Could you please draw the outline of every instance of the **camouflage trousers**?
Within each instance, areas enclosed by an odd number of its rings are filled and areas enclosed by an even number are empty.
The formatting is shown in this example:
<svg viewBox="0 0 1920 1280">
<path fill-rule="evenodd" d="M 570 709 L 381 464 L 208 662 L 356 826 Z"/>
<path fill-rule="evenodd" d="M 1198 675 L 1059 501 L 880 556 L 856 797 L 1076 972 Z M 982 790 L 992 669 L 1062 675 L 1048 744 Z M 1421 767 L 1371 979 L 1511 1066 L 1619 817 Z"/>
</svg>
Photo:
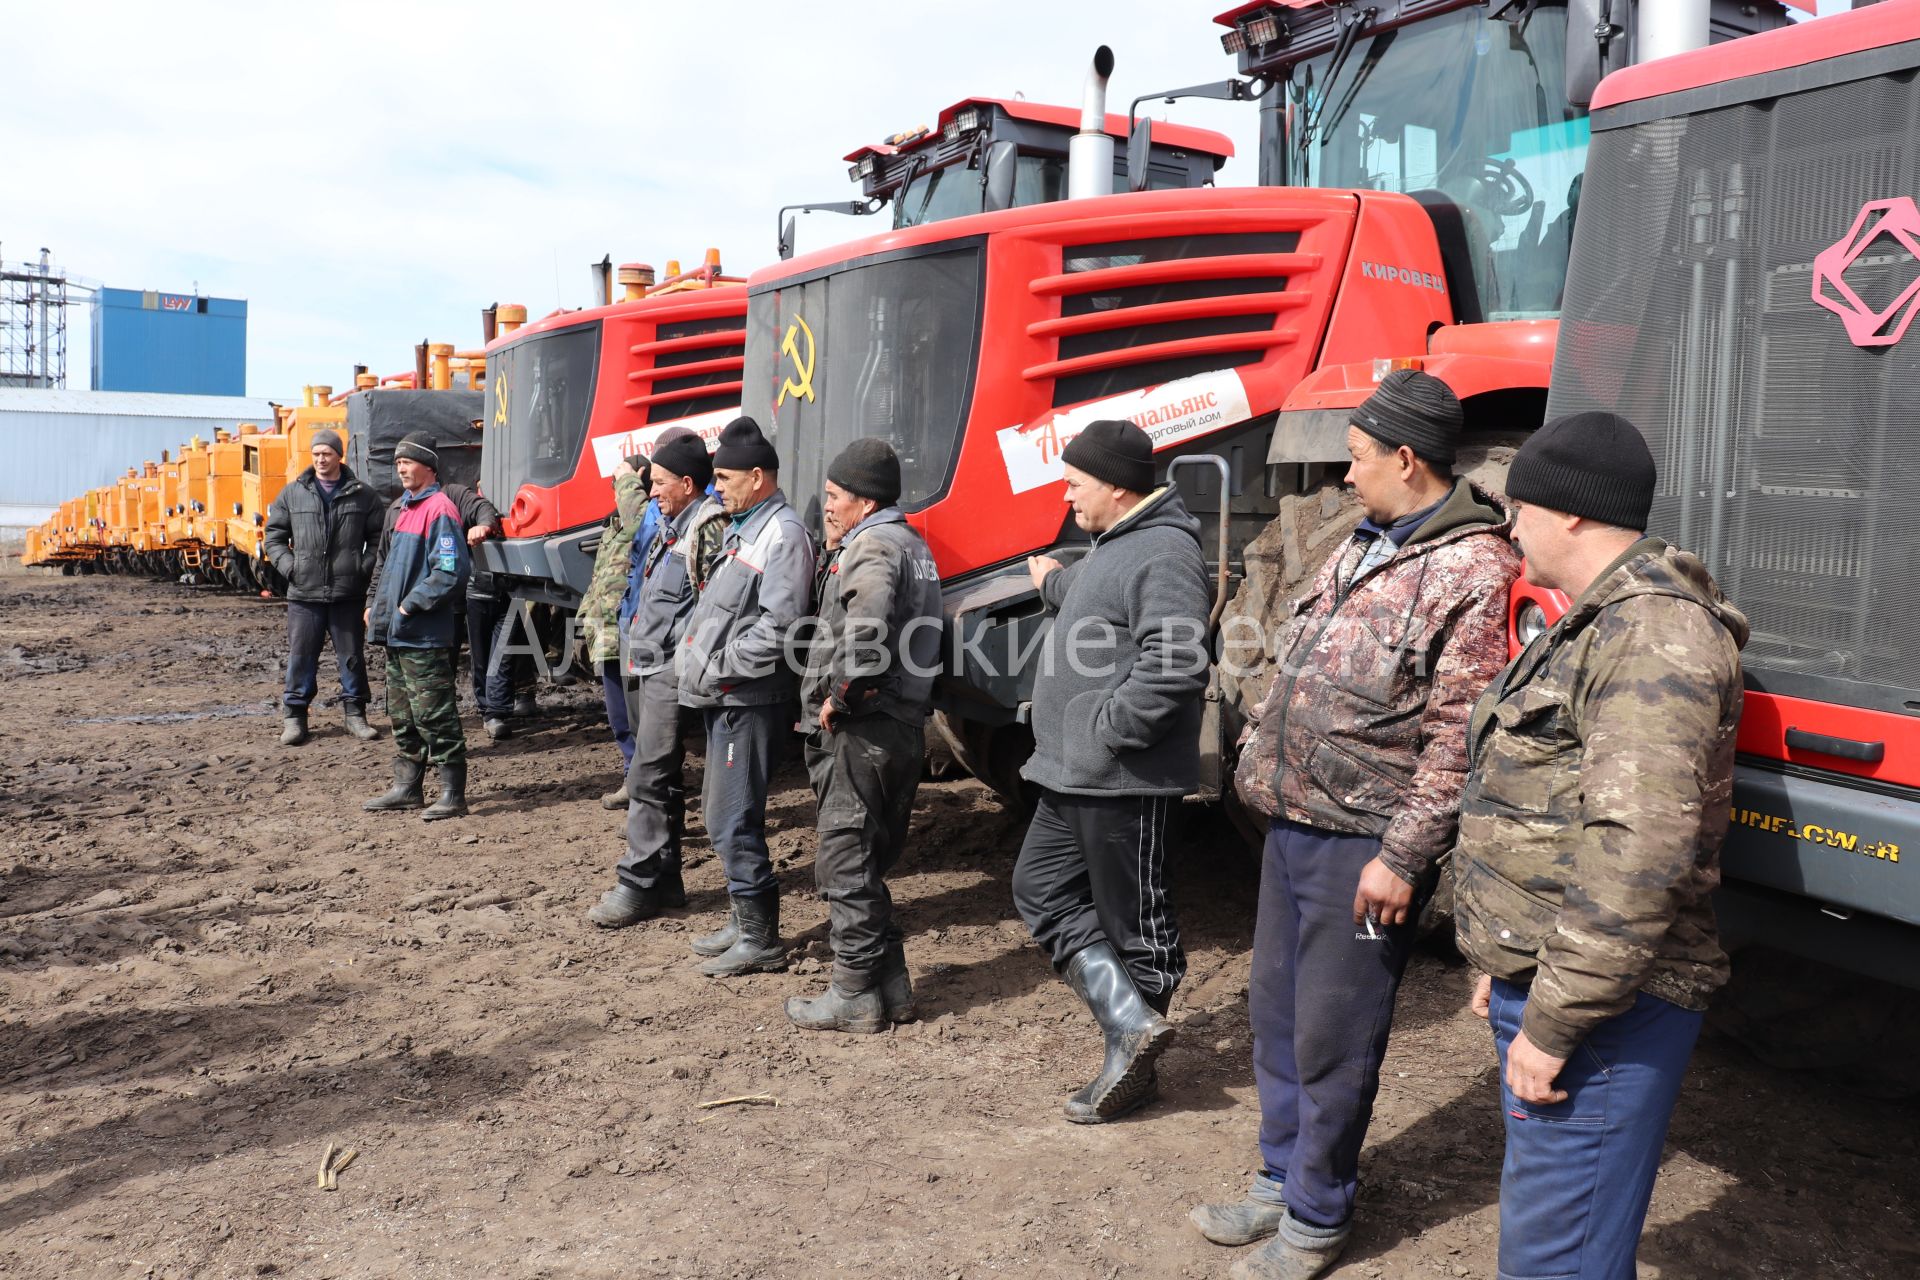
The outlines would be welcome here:
<svg viewBox="0 0 1920 1280">
<path fill-rule="evenodd" d="M 405 759 L 432 764 L 457 764 L 466 762 L 466 744 L 457 706 L 453 650 L 390 647 L 386 649 L 386 702 L 396 748 Z"/>
</svg>

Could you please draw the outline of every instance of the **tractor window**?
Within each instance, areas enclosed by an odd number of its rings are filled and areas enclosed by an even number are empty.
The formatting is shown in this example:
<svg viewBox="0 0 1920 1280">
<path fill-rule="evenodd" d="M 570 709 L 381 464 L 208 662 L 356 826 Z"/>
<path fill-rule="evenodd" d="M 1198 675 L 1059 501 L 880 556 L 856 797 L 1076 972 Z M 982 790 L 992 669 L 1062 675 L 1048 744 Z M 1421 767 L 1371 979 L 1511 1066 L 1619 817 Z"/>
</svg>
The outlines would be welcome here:
<svg viewBox="0 0 1920 1280">
<path fill-rule="evenodd" d="M 1358 40 L 1342 63 L 1329 54 L 1295 64 L 1286 85 L 1288 127 L 1262 142 L 1270 150 L 1270 168 L 1292 185 L 1443 194 L 1464 212 L 1484 313 L 1495 320 L 1557 315 L 1589 134 L 1584 111 L 1567 105 L 1562 81 L 1567 17 L 1563 7 L 1538 7 L 1523 26 L 1473 7 Z"/>
<path fill-rule="evenodd" d="M 601 329 L 597 324 L 527 338 L 489 355 L 488 381 L 483 411 L 488 444 L 483 453 L 482 491 L 510 502 L 522 485 L 552 486 L 574 475 L 588 431 Z"/>
</svg>

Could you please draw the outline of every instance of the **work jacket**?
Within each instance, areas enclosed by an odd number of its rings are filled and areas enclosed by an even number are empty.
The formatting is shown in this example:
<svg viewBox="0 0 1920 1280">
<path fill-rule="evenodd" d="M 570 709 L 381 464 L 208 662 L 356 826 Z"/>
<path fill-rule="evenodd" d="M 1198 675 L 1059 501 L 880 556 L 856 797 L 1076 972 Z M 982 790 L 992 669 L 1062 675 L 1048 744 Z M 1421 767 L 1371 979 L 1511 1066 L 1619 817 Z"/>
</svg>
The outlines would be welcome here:
<svg viewBox="0 0 1920 1280">
<path fill-rule="evenodd" d="M 1208 666 L 1206 639 L 1211 600 L 1198 523 L 1173 488 L 1163 486 L 1096 539 L 1083 558 L 1048 574 L 1041 584 L 1041 599 L 1054 613 L 1034 687 L 1031 719 L 1036 748 L 1021 772 L 1030 781 L 1053 792 L 1075 795 L 1186 795 L 1198 787 L 1199 732 Z"/>
<path fill-rule="evenodd" d="M 460 621 L 455 612 L 469 575 L 470 564 L 462 517 L 453 500 L 435 484 L 416 494 L 403 490 L 390 507 L 378 579 L 370 601 L 369 635 L 374 643 L 399 648 L 455 648 Z"/>
<path fill-rule="evenodd" d="M 885 507 L 851 528 L 824 568 L 818 593 L 818 609 L 801 682 L 803 725 L 816 724 L 822 706 L 831 702 L 837 714 L 848 716 L 888 715 L 917 727 L 925 718 L 941 657 L 942 605 L 938 571 L 925 542 L 897 507 Z"/>
<path fill-rule="evenodd" d="M 1251 715 L 1236 776 L 1237 794 L 1247 808 L 1332 832 L 1380 837 L 1382 861 L 1409 883 L 1418 883 L 1454 842 L 1459 795 L 1466 775 L 1465 723 L 1475 700 L 1506 661 L 1508 594 L 1519 567 L 1503 506 L 1462 478 L 1437 510 L 1384 562 L 1355 574 L 1367 557 L 1369 539 L 1358 538 L 1326 563 L 1310 589 L 1294 601 L 1275 648 L 1278 670 L 1268 696 Z"/>
<path fill-rule="evenodd" d="M 1736 728 L 1743 701 L 1739 651 L 1749 633 L 1745 618 L 1723 597 L 1700 560 L 1655 538 L 1642 538 L 1595 580 L 1560 620 L 1525 649 L 1477 702 L 1469 729 L 1473 771 L 1463 794 L 1454 869 L 1458 947 L 1484 973 L 1531 987 L 1521 1029 L 1538 1048 L 1565 1059 L 1595 1025 L 1630 1008 L 1640 990 L 1687 1009 L 1701 1010 L 1728 974 L 1709 897 L 1719 881 L 1719 856 L 1730 815 Z"/>
<path fill-rule="evenodd" d="M 376 564 L 382 533 L 383 506 L 377 494 L 343 465 L 330 502 L 324 498 L 311 466 L 277 494 L 269 508 L 263 543 L 266 560 L 287 580 L 287 600 L 306 602 L 356 602 L 365 595 Z"/>
<path fill-rule="evenodd" d="M 685 536 L 705 500 L 691 502 L 672 518 L 664 518 L 645 548 L 635 547 L 641 561 L 635 572 L 640 579 L 625 634 L 628 673 L 644 677 L 671 676 L 680 645 L 698 598 L 690 572 L 690 545 Z"/>
<path fill-rule="evenodd" d="M 812 538 L 779 489 L 743 517 L 728 519 L 721 557 L 701 591 L 676 659 L 682 705 L 699 708 L 791 702 L 797 694 L 797 663 L 787 649 L 793 628 L 809 613 L 814 557 Z"/>
</svg>

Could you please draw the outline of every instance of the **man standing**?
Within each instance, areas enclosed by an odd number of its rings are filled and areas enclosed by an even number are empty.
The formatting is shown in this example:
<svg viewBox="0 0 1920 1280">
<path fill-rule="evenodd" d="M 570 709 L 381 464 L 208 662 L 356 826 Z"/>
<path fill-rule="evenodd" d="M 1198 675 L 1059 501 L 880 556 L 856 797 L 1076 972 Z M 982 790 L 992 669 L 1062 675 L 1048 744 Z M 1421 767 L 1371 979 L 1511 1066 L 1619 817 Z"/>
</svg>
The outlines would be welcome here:
<svg viewBox="0 0 1920 1280">
<path fill-rule="evenodd" d="M 453 661 L 456 633 L 455 603 L 469 575 L 470 564 L 460 510 L 438 485 L 438 456 L 430 446 L 410 435 L 395 448 L 396 468 L 404 489 L 393 503 L 368 617 L 373 640 L 387 647 L 387 704 L 397 750 L 392 789 L 362 805 L 369 812 L 417 808 L 422 805 L 425 764 L 438 766 L 441 793 L 421 817 L 429 821 L 466 815 L 466 745 L 457 707 Z"/>
<path fill-rule="evenodd" d="M 364 656 L 365 599 L 380 541 L 382 508 L 378 495 L 343 465 L 343 443 L 336 431 L 317 430 L 311 444 L 311 466 L 281 490 L 270 506 L 263 543 L 267 559 L 287 581 L 289 651 L 283 708 L 282 746 L 298 745 L 308 740 L 308 708 L 317 691 L 318 660 L 323 645 L 330 634 L 341 684 L 344 719 L 348 731 L 364 741 L 379 737 L 365 719 L 368 690 Z"/>
<path fill-rule="evenodd" d="M 600 797 L 604 808 L 626 810 L 629 797 L 624 778 L 634 753 L 634 724 L 629 708 L 628 677 L 621 661 L 623 601 L 634 564 L 649 548 L 659 520 L 649 495 L 651 480 L 646 455 L 633 454 L 616 467 L 612 483 L 616 510 L 603 531 L 590 582 L 575 613 L 589 662 L 600 677 L 608 725 L 623 759 L 622 786 Z"/>
<path fill-rule="evenodd" d="M 1730 812 L 1736 727 L 1743 700 L 1739 653 L 1749 629 L 1696 557 L 1644 534 L 1656 486 L 1655 461 L 1633 424 L 1609 413 L 1585 413 L 1551 422 L 1529 438 L 1513 459 L 1508 483 L 1527 580 L 1574 598 L 1565 616 L 1528 646 L 1477 703 L 1468 730 L 1474 768 L 1463 795 L 1455 861 L 1458 944 L 1480 971 L 1474 1008 L 1491 1021 L 1501 1068 L 1506 1148 L 1501 1194 L 1499 1274 L 1613 1280 L 1631 1276 L 1668 1125 L 1708 999 L 1728 975 L 1710 901 Z"/>
<path fill-rule="evenodd" d="M 722 430 L 713 459 L 715 486 L 729 520 L 722 555 L 693 612 L 677 658 L 681 701 L 704 714 L 707 742 L 702 817 L 727 874 L 732 913 L 725 927 L 694 942 L 694 951 L 710 957 L 700 970 L 710 977 L 783 969 L 787 960 L 779 936 L 778 890 L 765 837 L 765 809 L 770 779 L 794 720 L 797 677 L 785 654 L 792 630 L 809 611 L 814 554 L 807 530 L 778 487 L 778 456 L 753 419 L 741 416 Z"/>
<path fill-rule="evenodd" d="M 1032 700 L 1035 752 L 1021 772 L 1040 789 L 1039 803 L 1013 872 L 1013 899 L 1032 935 L 1095 1017 L 1104 1035 L 1105 1059 L 1099 1074 L 1066 1102 L 1065 1117 L 1076 1124 L 1113 1121 L 1157 1096 L 1154 1062 L 1175 1034 L 1164 1016 L 1186 964 L 1164 889 L 1164 847 L 1169 807 L 1197 787 L 1210 592 L 1197 522 L 1171 485 L 1154 488 L 1151 438 L 1129 421 L 1105 420 L 1090 423 L 1064 450 L 1066 496 L 1080 528 L 1093 535 L 1092 549 L 1071 567 L 1044 555 L 1029 558 L 1029 571 L 1046 607 L 1055 612 Z"/>
<path fill-rule="evenodd" d="M 807 767 L 818 803 L 817 887 L 827 903 L 834 961 L 829 989 L 817 998 L 789 998 L 786 1015 L 800 1029 L 871 1033 L 912 1016 L 912 987 L 885 877 L 904 849 L 915 795 L 924 766 L 924 724 L 940 659 L 942 617 L 938 570 L 925 543 L 896 504 L 902 490 L 899 458 L 885 439 L 867 438 L 854 441 L 829 464 L 824 490 L 824 523 L 838 540 L 819 592 L 819 614 L 801 681 Z"/>
<path fill-rule="evenodd" d="M 624 642 L 627 671 L 638 680 L 633 721 L 633 757 L 626 774 L 627 810 L 625 851 L 616 868 L 617 882 L 588 913 L 589 922 L 603 928 L 624 928 L 686 903 L 681 873 L 681 845 L 684 823 L 684 737 L 691 715 L 681 706 L 674 662 L 697 599 L 690 568 L 691 542 L 686 538 L 713 472 L 706 445 L 691 432 L 655 445 L 651 469 L 651 494 L 659 515 L 658 527 L 641 551 L 640 580 Z"/>
<path fill-rule="evenodd" d="M 1249 727 L 1236 783 L 1244 805 L 1268 820 L 1249 994 L 1263 1168 L 1242 1201 L 1197 1206 L 1189 1217 L 1209 1240 L 1234 1246 L 1279 1237 L 1232 1269 L 1235 1276 L 1305 1280 L 1334 1266 L 1348 1235 L 1358 1182 L 1358 1161 L 1373 1108 L 1398 985 L 1415 939 L 1419 905 L 1434 886 L 1436 863 L 1453 845 L 1458 799 L 1466 772 L 1465 721 L 1474 701 L 1505 662 L 1508 592 L 1518 569 L 1504 512 L 1492 498 L 1450 474 L 1464 415 L 1451 389 L 1428 373 L 1393 371 L 1351 416 L 1347 477 L 1365 513 L 1352 538 L 1298 602 L 1275 649 L 1279 673 Z"/>
</svg>

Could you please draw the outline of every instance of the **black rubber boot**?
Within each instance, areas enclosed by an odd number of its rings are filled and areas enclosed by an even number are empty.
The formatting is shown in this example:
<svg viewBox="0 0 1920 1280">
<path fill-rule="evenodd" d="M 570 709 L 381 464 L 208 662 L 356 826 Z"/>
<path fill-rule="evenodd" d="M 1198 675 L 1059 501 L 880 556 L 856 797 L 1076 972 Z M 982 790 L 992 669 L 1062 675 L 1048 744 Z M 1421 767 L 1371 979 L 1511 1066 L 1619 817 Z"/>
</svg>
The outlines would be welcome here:
<svg viewBox="0 0 1920 1280">
<path fill-rule="evenodd" d="M 739 932 L 738 940 L 725 952 L 708 960 L 699 967 L 705 976 L 722 977 L 783 970 L 787 964 L 787 957 L 779 938 L 779 901 L 777 892 L 753 897 L 735 897 L 734 904 Z"/>
<path fill-rule="evenodd" d="M 817 1031 L 838 1031 L 856 1034 L 876 1034 L 888 1027 L 888 1018 L 878 986 L 856 991 L 846 991 L 835 981 L 822 995 L 813 998 L 791 997 L 785 1003 L 786 1016 L 799 1029 Z"/>
<path fill-rule="evenodd" d="M 535 694 L 529 690 L 523 690 L 516 694 L 511 713 L 514 717 L 523 718 L 530 718 L 538 716 L 540 708 Z"/>
<path fill-rule="evenodd" d="M 437 767 L 440 786 L 438 795 L 433 805 L 422 813 L 422 821 L 430 821 L 466 816 L 468 812 L 465 796 L 467 765 L 463 762 L 455 764 L 442 764 Z"/>
<path fill-rule="evenodd" d="M 1070 959 L 1065 977 L 1071 987 L 1086 1003 L 1102 1029 L 1106 1054 L 1100 1074 L 1067 1102 L 1065 1116 L 1071 1123 L 1102 1123 L 1117 1119 L 1151 1100 L 1158 1093 L 1154 1063 L 1174 1038 L 1175 1030 L 1141 996 L 1110 944 L 1101 941 L 1083 949 Z"/>
<path fill-rule="evenodd" d="M 503 716 L 495 714 L 484 719 L 483 726 L 488 738 L 492 741 L 501 741 L 509 739 L 514 735 L 512 729 Z"/>
<path fill-rule="evenodd" d="M 401 757 L 394 762 L 394 785 L 385 793 L 364 803 L 363 810 L 374 811 L 407 810 L 420 808 L 424 805 L 423 785 L 425 769 L 424 763 Z"/>
<path fill-rule="evenodd" d="M 887 944 L 879 976 L 879 990 L 887 1020 L 896 1023 L 913 1021 L 916 1015 L 915 999 L 902 942 L 892 938 Z"/>
<path fill-rule="evenodd" d="M 379 738 L 379 731 L 366 721 L 364 705 L 354 702 L 343 702 L 345 727 L 352 736 L 363 741 L 371 741 Z"/>
<path fill-rule="evenodd" d="M 284 747 L 301 745 L 310 739 L 306 708 L 288 708 L 284 711 L 282 732 L 278 743 Z"/>
<path fill-rule="evenodd" d="M 738 905 L 735 899 L 730 906 L 727 922 L 718 930 L 695 938 L 691 944 L 692 950 L 699 955 L 709 957 L 721 955 L 730 950 L 739 940 Z"/>
</svg>

